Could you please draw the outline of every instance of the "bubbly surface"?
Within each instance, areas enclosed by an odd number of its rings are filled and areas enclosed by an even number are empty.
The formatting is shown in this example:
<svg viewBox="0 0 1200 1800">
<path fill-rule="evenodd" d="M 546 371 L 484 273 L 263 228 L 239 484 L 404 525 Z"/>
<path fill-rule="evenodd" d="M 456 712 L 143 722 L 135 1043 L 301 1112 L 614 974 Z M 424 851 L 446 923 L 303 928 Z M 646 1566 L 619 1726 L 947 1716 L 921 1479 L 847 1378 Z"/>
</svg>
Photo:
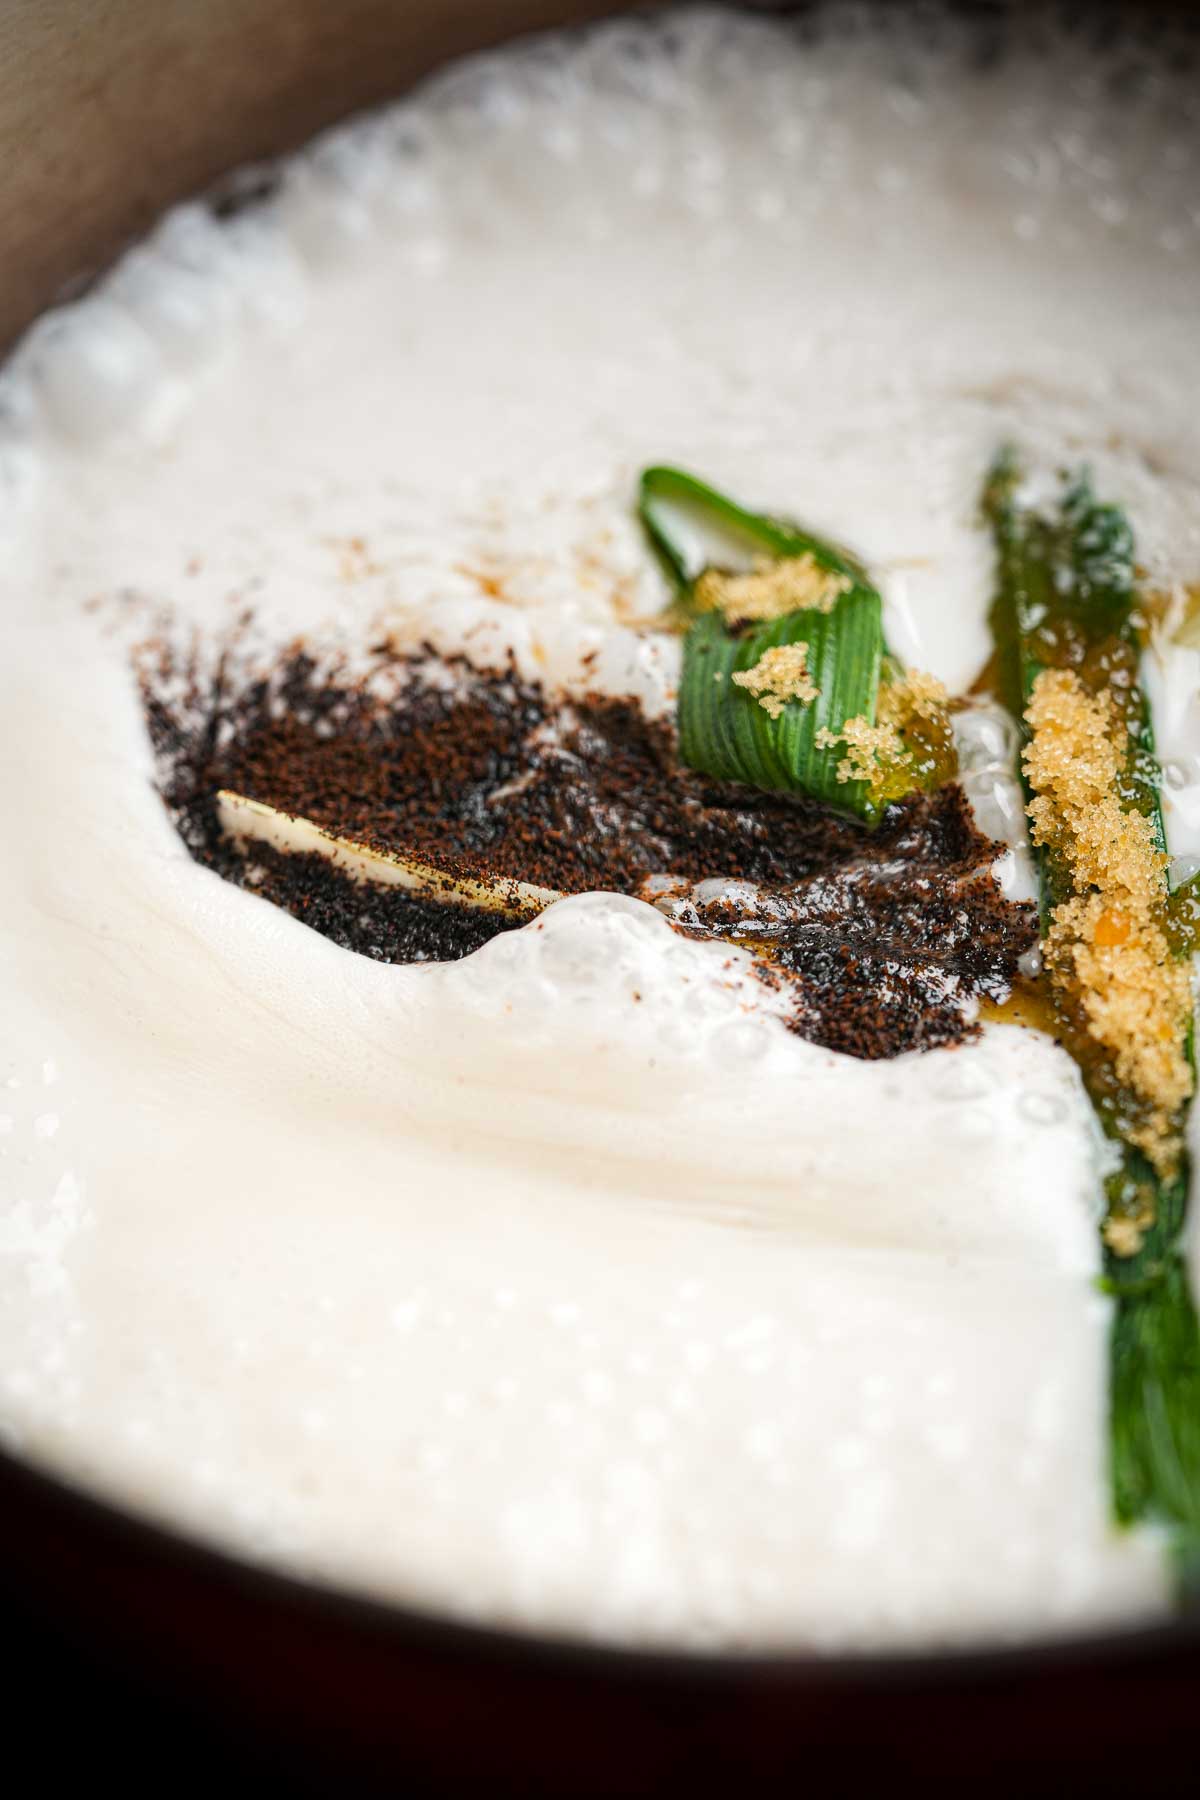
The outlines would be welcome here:
<svg viewBox="0 0 1200 1800">
<path fill-rule="evenodd" d="M 133 1506 L 258 1559 L 458 1615 L 626 1642 L 863 1648 L 1018 1636 L 1161 1611 L 1167 1582 L 1155 1537 L 1110 1528 L 1104 1483 L 1107 1303 L 1097 1294 L 1097 1144 L 1076 1069 L 1045 1037 L 991 1025 L 977 1044 L 866 1065 L 793 1038 L 741 952 L 682 940 L 644 903 L 584 894 L 451 966 L 391 967 L 353 956 L 190 861 L 155 792 L 130 655 L 150 631 L 218 636 L 249 608 L 267 646 L 304 634 L 334 656 L 385 635 L 671 709 L 679 646 L 641 627 L 666 597 L 630 513 L 637 469 L 667 459 L 855 546 L 878 575 L 895 650 L 959 691 L 986 658 L 990 547 L 975 510 L 982 469 L 1006 437 L 1051 469 L 1082 456 L 1130 511 L 1151 582 L 1165 590 L 1200 576 L 1197 108 L 1167 46 L 1097 49 L 1047 35 L 1023 48 L 941 27 L 909 33 L 843 8 L 823 31 L 698 11 L 537 41 L 448 71 L 407 102 L 335 132 L 280 169 L 273 199 L 220 222 L 199 202 L 178 209 L 90 297 L 41 321 L 0 378 L 0 716 L 4 1020 L 0 1098 L 0 1426 L 7 1444 Z M 1200 850 L 1198 653 L 1164 648 L 1157 662 L 1174 852 Z M 1009 727 L 987 707 L 960 721 L 966 782 L 983 829 L 1014 842 L 1002 874 L 1014 895 L 1030 886 Z"/>
</svg>

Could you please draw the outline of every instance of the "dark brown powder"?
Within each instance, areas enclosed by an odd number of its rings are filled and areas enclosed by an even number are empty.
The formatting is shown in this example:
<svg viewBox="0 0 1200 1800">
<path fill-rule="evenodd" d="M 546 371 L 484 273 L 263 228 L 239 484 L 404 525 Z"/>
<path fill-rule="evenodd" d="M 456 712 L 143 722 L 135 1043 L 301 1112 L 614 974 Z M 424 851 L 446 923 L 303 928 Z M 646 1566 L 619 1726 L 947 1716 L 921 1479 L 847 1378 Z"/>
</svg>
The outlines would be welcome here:
<svg viewBox="0 0 1200 1800">
<path fill-rule="evenodd" d="M 339 946 L 382 962 L 395 963 L 455 960 L 471 953 L 507 927 L 505 919 L 483 910 L 420 898 L 392 887 L 350 881 L 320 854 L 285 854 L 265 845 L 255 845 L 252 853 L 239 860 L 235 877 L 243 886 L 274 902 Z"/>
<path fill-rule="evenodd" d="M 328 675 L 301 649 L 259 678 L 234 680 L 226 660 L 212 677 L 174 667 L 164 652 L 143 664 L 143 693 L 165 799 L 192 854 L 227 877 L 266 895 L 342 945 L 390 962 L 465 955 L 511 921 L 350 881 L 317 856 L 285 856 L 255 845 L 239 851 L 219 831 L 214 795 L 228 787 L 368 845 L 476 876 L 509 876 L 564 892 L 604 889 L 635 894 L 649 877 L 672 877 L 686 888 L 714 877 L 734 878 L 787 897 L 787 920 L 769 925 L 727 902 L 693 908 L 690 926 L 752 944 L 788 973 L 796 995 L 795 1028 L 805 1037 L 860 1056 L 878 1057 L 965 1037 L 964 999 L 1003 995 L 1037 932 L 1032 910 L 1005 902 L 989 871 L 999 847 L 976 832 L 962 792 L 954 786 L 892 806 L 874 833 L 801 796 L 766 795 L 712 781 L 678 765 L 672 725 L 646 718 L 634 702 L 597 697 L 566 703 L 508 672 L 482 674 L 428 657 L 404 659 L 381 645 L 367 679 Z"/>
</svg>

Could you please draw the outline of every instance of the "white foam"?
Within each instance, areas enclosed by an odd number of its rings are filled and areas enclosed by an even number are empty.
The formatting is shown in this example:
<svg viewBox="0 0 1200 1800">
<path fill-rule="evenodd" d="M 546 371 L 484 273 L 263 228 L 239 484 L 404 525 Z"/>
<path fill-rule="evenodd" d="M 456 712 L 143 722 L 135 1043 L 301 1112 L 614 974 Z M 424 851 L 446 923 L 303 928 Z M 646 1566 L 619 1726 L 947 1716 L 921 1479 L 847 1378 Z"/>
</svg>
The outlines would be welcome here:
<svg viewBox="0 0 1200 1800">
<path fill-rule="evenodd" d="M 829 34 L 704 10 L 536 42 L 448 73 L 410 101 L 338 130 L 280 169 L 276 199 L 220 224 L 196 202 L 175 211 L 93 294 L 37 326 L 13 359 L 0 396 L 0 576 L 7 627 L 0 718 L 12 778 L 0 789 L 0 831 L 21 853 L 4 895 L 6 1078 L 0 1139 L 0 1428 L 31 1455 L 252 1556 L 469 1615 L 628 1640 L 873 1646 L 1030 1633 L 1165 1605 L 1157 1545 L 1111 1532 L 1103 1498 L 1106 1304 L 1094 1295 L 1096 1158 L 1090 1115 L 1071 1064 L 1045 1040 L 994 1029 L 972 1048 L 854 1064 L 790 1037 L 741 953 L 679 940 L 653 909 L 609 895 L 571 900 L 455 967 L 396 969 L 353 957 L 189 861 L 158 803 L 128 664 L 129 637 L 158 609 L 211 637 L 252 601 L 261 645 L 308 633 L 335 655 L 385 631 L 671 708 L 679 648 L 636 629 L 665 596 L 631 515 L 636 469 L 668 458 L 856 545 L 878 567 L 896 647 L 961 689 L 984 661 L 990 568 L 975 495 L 997 441 L 1016 437 L 1047 467 L 1088 455 L 1100 486 L 1126 500 L 1155 578 L 1188 579 L 1200 565 L 1195 96 L 1163 74 L 1105 94 L 1116 65 L 1048 39 L 984 67 L 946 26 L 930 43 L 842 11 Z M 976 805 L 1017 844 L 1004 875 L 1021 891 L 1021 826 L 1005 728 L 982 709 L 960 721 Z"/>
</svg>

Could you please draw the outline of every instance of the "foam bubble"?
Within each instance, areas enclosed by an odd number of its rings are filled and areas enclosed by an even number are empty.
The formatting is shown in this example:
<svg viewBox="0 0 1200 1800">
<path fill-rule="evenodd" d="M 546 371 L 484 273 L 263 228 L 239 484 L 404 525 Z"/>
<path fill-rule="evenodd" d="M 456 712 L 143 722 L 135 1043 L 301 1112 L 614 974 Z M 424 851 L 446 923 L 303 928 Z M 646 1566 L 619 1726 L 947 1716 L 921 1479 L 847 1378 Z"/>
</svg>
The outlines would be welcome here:
<svg viewBox="0 0 1200 1800">
<path fill-rule="evenodd" d="M 100 296 L 60 310 L 49 320 L 33 353 L 34 381 L 50 423 L 71 440 L 95 441 L 134 419 L 159 391 L 163 368 L 152 338 L 123 307 Z"/>
</svg>

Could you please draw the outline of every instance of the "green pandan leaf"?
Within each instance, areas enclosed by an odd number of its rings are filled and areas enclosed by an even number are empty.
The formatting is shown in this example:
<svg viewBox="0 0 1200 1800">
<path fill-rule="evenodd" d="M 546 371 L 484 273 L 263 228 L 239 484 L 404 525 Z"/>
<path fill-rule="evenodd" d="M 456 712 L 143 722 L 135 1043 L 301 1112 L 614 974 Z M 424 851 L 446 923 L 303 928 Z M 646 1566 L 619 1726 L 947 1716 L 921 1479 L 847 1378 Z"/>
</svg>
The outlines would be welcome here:
<svg viewBox="0 0 1200 1800">
<path fill-rule="evenodd" d="M 883 652 L 880 598 L 876 592 L 856 589 L 842 598 L 830 613 L 806 610 L 735 633 L 718 613 L 705 613 L 692 625 L 686 640 L 679 703 L 680 752 L 684 762 L 716 778 L 741 782 L 761 789 L 801 791 L 866 819 L 876 812 L 864 781 L 839 781 L 837 772 L 845 747 L 817 742 L 821 731 L 839 732 L 848 719 L 861 716 L 874 723 Z M 808 648 L 808 674 L 819 692 L 811 702 L 789 701 L 774 719 L 752 693 L 732 681 L 733 672 L 753 669 L 770 648 L 802 643 Z"/>
<path fill-rule="evenodd" d="M 1186 1156 L 1174 1176 L 1159 1176 L 1139 1149 L 1122 1135 L 1119 1116 L 1104 1108 L 1108 1083 L 1085 1061 L 1082 1072 L 1119 1161 L 1105 1181 L 1111 1214 L 1142 1215 L 1148 1200 L 1155 1219 L 1135 1254 L 1124 1256 L 1106 1244 L 1104 1286 L 1115 1302 L 1110 1345 L 1110 1474 L 1114 1515 L 1124 1526 L 1153 1520 L 1168 1529 L 1182 1592 L 1200 1588 L 1200 1328 L 1181 1247 L 1189 1200 L 1190 1170 Z M 1120 508 L 1097 502 L 1085 474 L 1066 486 L 1057 507 L 1039 511 L 1021 502 L 1021 467 L 1010 450 L 996 458 L 985 485 L 982 508 L 995 536 L 997 578 L 991 620 L 1004 699 L 1024 731 L 1024 709 L 1040 672 L 1050 665 L 1080 666 L 1089 648 L 1123 648 L 1136 669 L 1139 627 L 1132 532 Z M 1165 847 L 1149 703 L 1137 688 L 1124 688 L 1129 761 L 1120 802 L 1148 816 L 1160 847 Z M 1170 900 L 1170 923 L 1180 955 L 1197 945 L 1200 896 L 1192 878 Z M 1045 929 L 1053 908 L 1075 892 L 1071 867 L 1042 847 L 1038 852 Z M 1189 1037 L 1188 1055 L 1195 1068 L 1194 1041 Z"/>
<path fill-rule="evenodd" d="M 866 571 L 854 556 L 842 547 L 818 537 L 793 522 L 749 511 L 700 479 L 678 468 L 660 465 L 645 469 L 639 481 L 638 514 L 650 540 L 678 591 L 686 598 L 700 574 L 718 559 L 703 548 L 716 537 L 726 550 L 764 553 L 777 558 L 809 554 L 820 567 L 867 585 Z"/>
<path fill-rule="evenodd" d="M 637 510 L 649 537 L 675 587 L 688 629 L 679 702 L 680 753 L 685 763 L 719 779 L 736 781 L 762 789 L 801 791 L 869 821 L 881 810 L 864 781 L 837 779 L 847 749 L 836 736 L 853 717 L 875 723 L 881 672 L 885 656 L 881 600 L 856 557 L 791 521 L 749 511 L 696 477 L 676 468 L 657 466 L 642 473 Z M 756 559 L 775 564 L 790 558 L 808 558 L 818 571 L 843 579 L 847 588 L 830 609 L 802 608 L 765 622 L 739 624 L 718 611 L 700 611 L 696 585 L 712 570 L 731 571 Z M 807 673 L 818 691 L 813 700 L 789 699 L 774 718 L 753 693 L 731 680 L 734 673 L 753 670 L 768 650 L 799 643 L 807 647 Z"/>
</svg>

